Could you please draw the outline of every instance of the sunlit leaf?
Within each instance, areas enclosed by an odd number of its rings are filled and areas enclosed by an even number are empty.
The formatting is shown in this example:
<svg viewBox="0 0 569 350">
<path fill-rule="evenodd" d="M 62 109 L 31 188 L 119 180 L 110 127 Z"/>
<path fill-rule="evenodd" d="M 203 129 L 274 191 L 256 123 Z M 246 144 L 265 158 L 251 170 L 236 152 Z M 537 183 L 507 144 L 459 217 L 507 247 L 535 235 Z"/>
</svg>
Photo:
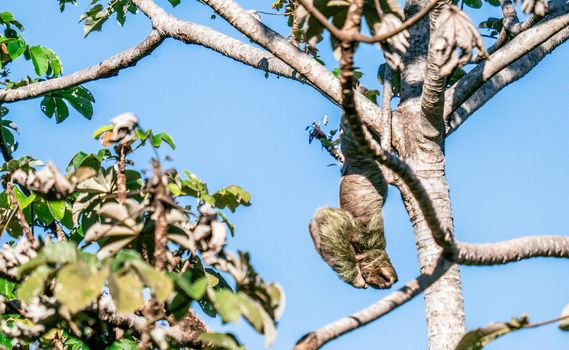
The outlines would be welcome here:
<svg viewBox="0 0 569 350">
<path fill-rule="evenodd" d="M 35 269 L 25 280 L 19 287 L 17 291 L 17 297 L 26 303 L 31 303 L 32 299 L 43 291 L 45 287 L 45 284 L 52 270 L 50 267 L 43 265 Z"/>
<path fill-rule="evenodd" d="M 115 273 L 111 273 L 109 281 L 110 292 L 119 313 L 124 314 L 133 312 L 142 307 L 144 303 L 144 299 L 142 291 L 143 285 L 141 281 L 135 272 L 131 271 L 121 275 Z"/>
<path fill-rule="evenodd" d="M 205 333 L 200 335 L 200 339 L 205 342 L 211 344 L 214 348 L 226 350 L 242 350 L 246 349 L 242 346 L 240 346 L 236 339 L 232 335 L 220 333 Z"/>
<path fill-rule="evenodd" d="M 103 286 L 108 274 L 108 269 L 104 268 L 99 271 L 92 272 L 87 265 L 81 261 L 67 265 L 60 269 L 57 276 L 57 282 L 55 287 L 54 294 L 58 301 L 65 305 L 71 313 L 76 313 L 97 299 L 102 291 Z"/>
<path fill-rule="evenodd" d="M 465 334 L 460 341 L 455 350 L 479 350 L 497 338 L 504 335 L 521 328 L 529 322 L 527 316 L 523 316 L 519 318 L 514 318 L 510 321 L 505 323 L 492 323 L 485 327 L 475 329 Z"/>
</svg>

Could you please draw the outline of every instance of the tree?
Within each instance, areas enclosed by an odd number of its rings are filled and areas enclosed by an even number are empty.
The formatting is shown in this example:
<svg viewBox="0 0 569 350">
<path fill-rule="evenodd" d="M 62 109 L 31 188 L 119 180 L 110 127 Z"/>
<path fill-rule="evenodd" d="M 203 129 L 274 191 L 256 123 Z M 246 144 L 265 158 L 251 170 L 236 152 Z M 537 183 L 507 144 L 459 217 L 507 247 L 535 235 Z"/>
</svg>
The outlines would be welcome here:
<svg viewBox="0 0 569 350">
<path fill-rule="evenodd" d="M 402 289 L 357 315 L 359 322 L 345 318 L 311 334 L 299 343 L 298 348 L 316 348 L 340 335 L 380 317 L 424 290 L 430 349 L 453 349 L 465 332 L 463 305 L 458 264 L 479 265 L 496 265 L 536 256 L 568 257 L 568 239 L 560 236 L 532 237 L 485 245 L 460 243 L 455 238 L 445 173 L 444 152 L 445 137 L 453 132 L 471 115 L 499 91 L 524 75 L 567 38 L 567 6 L 562 3 L 523 2 L 524 11 L 534 14 L 526 22 L 519 22 L 512 2 L 501 2 L 504 20 L 488 19 L 484 25 L 495 31 L 496 43 L 487 50 L 491 58 L 486 60 L 479 34 L 459 9 L 444 2 L 407 1 L 404 15 L 396 3 L 337 2 L 333 3 L 277 2 L 274 7 L 284 7 L 293 31 L 290 40 L 280 36 L 232 1 L 207 0 L 203 1 L 263 49 L 235 40 L 209 28 L 172 17 L 150 0 L 114 1 L 108 8 L 95 3 L 85 15 L 85 34 L 101 29 L 102 24 L 113 14 L 123 23 L 128 10 L 135 12 L 136 6 L 151 19 L 154 28 L 145 41 L 136 47 L 106 60 L 100 65 L 58 78 L 58 59 L 52 51 L 43 47 L 29 47 L 11 34 L 4 35 L 12 40 L 5 46 L 6 64 L 23 54 L 28 55 L 39 75 L 49 75 L 46 81 L 29 80 L 11 85 L 0 93 L 0 101 L 6 103 L 43 96 L 42 111 L 61 120 L 67 117 L 65 100 L 80 112 L 89 115 L 90 96 L 75 86 L 96 79 L 108 77 L 140 60 L 168 38 L 204 46 L 231 58 L 271 73 L 294 79 L 312 86 L 344 109 L 344 131 L 351 132 L 362 153 L 380 164 L 378 169 L 388 182 L 400 190 L 417 237 L 422 275 Z M 354 51 L 365 43 L 380 43 L 388 63 L 380 69 L 384 85 L 381 108 L 373 100 L 377 92 L 366 89 L 358 83 L 353 61 Z M 331 43 L 340 53 L 339 81 L 318 60 L 316 45 L 324 30 L 329 30 L 334 38 Z M 318 134 L 318 127 L 311 130 L 336 157 L 340 158 L 334 135 Z M 368 24 L 373 36 L 359 34 L 362 15 Z M 498 329 L 518 329 L 526 321 L 518 321 Z M 2 153 L 8 158 L 14 143 L 8 140 Z M 398 106 L 392 110 L 391 105 L 394 96 L 398 97 Z M 481 3 L 465 1 L 466 6 L 480 7 Z M 464 71 L 459 66 L 466 63 L 475 65 Z M 25 160 L 15 168 L 28 168 Z M 18 26 L 6 15 L 5 22 Z M 412 36 L 408 43 L 404 29 Z M 67 1 L 59 1 L 63 9 Z M 17 169 L 6 168 L 10 174 Z M 23 193 L 25 202 L 30 195 Z"/>
</svg>

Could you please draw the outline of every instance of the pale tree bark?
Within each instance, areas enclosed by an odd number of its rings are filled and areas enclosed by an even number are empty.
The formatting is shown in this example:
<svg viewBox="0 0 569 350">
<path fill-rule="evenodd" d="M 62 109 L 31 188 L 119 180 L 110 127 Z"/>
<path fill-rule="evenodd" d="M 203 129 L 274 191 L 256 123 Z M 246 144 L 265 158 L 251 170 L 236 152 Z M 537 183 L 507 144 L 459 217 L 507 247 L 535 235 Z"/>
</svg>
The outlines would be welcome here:
<svg viewBox="0 0 569 350">
<path fill-rule="evenodd" d="M 448 187 L 445 176 L 444 137 L 444 121 L 442 117 L 442 109 L 444 81 L 438 74 L 433 62 L 428 60 L 429 29 L 434 25 L 426 19 L 411 29 L 411 45 L 404 57 L 405 61 L 405 69 L 402 73 L 401 104 L 393 113 L 393 141 L 400 158 L 407 162 L 421 181 L 443 226 L 452 232 L 454 231 Z M 458 265 L 452 265 L 438 280 L 425 290 L 424 297 L 428 331 L 429 350 L 449 350 L 454 348 L 466 330 L 463 299 L 461 287 L 460 271 Z M 441 249 L 434 240 L 424 216 L 415 200 L 409 196 L 403 195 L 403 199 L 416 235 L 418 253 L 421 272 L 425 271 L 435 264 L 441 253 Z M 426 5 L 426 0 L 413 0 L 406 3 L 406 15 L 410 16 L 416 11 Z M 437 18 L 434 11 L 431 22 Z"/>
</svg>

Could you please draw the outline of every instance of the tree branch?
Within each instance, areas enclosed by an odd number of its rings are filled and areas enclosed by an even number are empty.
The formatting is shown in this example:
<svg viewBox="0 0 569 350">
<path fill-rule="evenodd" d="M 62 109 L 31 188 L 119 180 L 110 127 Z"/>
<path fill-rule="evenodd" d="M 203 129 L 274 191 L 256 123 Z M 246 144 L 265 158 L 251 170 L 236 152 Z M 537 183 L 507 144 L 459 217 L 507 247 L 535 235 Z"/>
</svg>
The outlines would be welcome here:
<svg viewBox="0 0 569 350">
<path fill-rule="evenodd" d="M 363 35 L 358 32 L 349 34 L 341 30 L 331 23 L 328 20 L 319 10 L 312 5 L 312 3 L 306 0 L 298 0 L 301 5 L 321 24 L 330 31 L 330 33 L 340 41 L 344 40 L 371 43 L 375 43 L 383 41 L 396 35 L 402 32 L 415 24 L 428 14 L 441 0 L 434 0 L 424 7 L 416 14 L 397 27 L 384 33 L 379 33 L 372 36 Z"/>
<path fill-rule="evenodd" d="M 554 11 L 533 27 L 521 33 L 499 50 L 494 53 L 489 59 L 480 63 L 450 88 L 445 92 L 445 121 L 447 126 L 447 130 L 457 128 L 456 122 L 448 118 L 487 81 L 502 70 L 546 41 L 569 25 L 569 5 L 563 5 L 559 10 Z M 456 125 L 454 128 L 450 125 Z"/>
<path fill-rule="evenodd" d="M 509 263 L 535 257 L 546 257 L 569 258 L 569 236 L 528 236 L 495 243 L 481 243 L 477 244 L 469 243 L 456 242 L 456 253 L 451 259 L 459 264 L 480 266 L 483 265 L 496 265 Z"/>
<path fill-rule="evenodd" d="M 560 45 L 569 39 L 569 26 L 559 32 L 543 43 L 516 61 L 504 68 L 481 86 L 451 114 L 447 117 L 446 130 L 447 136 L 451 134 L 471 116 L 476 111 L 480 108 L 501 90 L 512 83 L 523 77 L 539 64 L 547 55 Z"/>
<path fill-rule="evenodd" d="M 304 336 L 296 345 L 293 350 L 314 350 L 318 349 L 330 341 L 334 339 L 366 325 L 380 318 L 406 303 L 421 293 L 432 284 L 436 281 L 447 271 L 451 264 L 444 259 L 439 259 L 438 263 L 432 268 L 430 272 L 424 273 L 412 280 L 396 291 L 368 307 L 353 314 L 333 322 L 323 327 Z"/>
<path fill-rule="evenodd" d="M 301 51 L 288 40 L 254 18 L 235 2 L 231 0 L 204 0 L 203 2 L 210 6 L 221 16 L 242 33 L 293 68 L 309 82 L 314 87 L 326 97 L 339 106 L 341 103 L 341 91 L 339 81 L 322 65 L 307 54 Z M 355 100 L 364 122 L 376 132 L 380 132 L 377 127 L 381 119 L 381 111 L 379 107 L 364 96 L 356 92 Z M 151 2 L 151 0 L 135 0 L 135 2 Z"/>
<path fill-rule="evenodd" d="M 134 66 L 140 60 L 148 55 L 163 42 L 163 37 L 158 31 L 152 30 L 143 42 L 132 48 L 106 59 L 99 64 L 76 72 L 66 76 L 47 80 L 14 89 L 8 89 L 0 90 L 0 103 L 8 103 L 35 98 L 44 94 L 82 84 L 87 82 L 110 77 L 115 75 L 122 69 Z"/>
<path fill-rule="evenodd" d="M 456 255 L 447 257 L 453 261 L 451 262 L 441 257 L 435 266 L 415 279 L 410 281 L 401 288 L 384 298 L 362 310 L 347 317 L 342 318 L 306 335 L 297 344 L 293 350 L 313 350 L 318 349 L 330 341 L 334 339 L 366 325 L 378 319 L 404 304 L 422 292 L 435 282 L 448 270 L 452 263 L 477 266 L 505 264 L 535 257 L 546 257 L 569 258 L 569 236 L 528 236 L 501 242 L 476 244 L 455 242 Z"/>
<path fill-rule="evenodd" d="M 216 31 L 208 27 L 179 19 L 171 15 L 151 0 L 134 0 L 133 2 L 151 21 L 155 29 L 164 35 L 188 44 L 196 44 L 213 50 L 225 56 L 237 61 L 276 75 L 294 79 L 304 83 L 306 82 L 299 73 L 282 61 L 266 51 L 259 49 Z"/>
<path fill-rule="evenodd" d="M 440 133 L 436 138 L 439 139 L 438 144 L 442 144 L 444 139 L 444 129 L 443 116 L 444 100 L 445 96 L 444 92 L 446 85 L 446 78 L 440 74 L 440 68 L 443 63 L 436 60 L 435 47 L 436 43 L 430 39 L 427 55 L 427 63 L 421 98 L 421 115 L 425 118 L 435 127 L 437 132 Z M 450 1 L 444 0 L 437 3 L 430 16 L 429 26 L 431 36 L 436 28 L 436 21 L 444 7 L 449 6 Z"/>
</svg>

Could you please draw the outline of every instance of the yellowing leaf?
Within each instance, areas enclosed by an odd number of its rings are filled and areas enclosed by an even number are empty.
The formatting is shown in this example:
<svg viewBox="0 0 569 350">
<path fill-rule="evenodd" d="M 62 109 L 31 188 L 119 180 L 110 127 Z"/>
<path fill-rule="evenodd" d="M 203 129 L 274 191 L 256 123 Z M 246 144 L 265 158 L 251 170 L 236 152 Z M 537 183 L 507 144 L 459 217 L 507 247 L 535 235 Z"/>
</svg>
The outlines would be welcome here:
<svg viewBox="0 0 569 350">
<path fill-rule="evenodd" d="M 521 328 L 529 322 L 527 315 L 519 318 L 514 318 L 510 321 L 505 323 L 492 323 L 485 327 L 475 329 L 465 334 L 457 346 L 455 350 L 479 350 L 481 349 L 492 341 L 499 337 Z"/>
<path fill-rule="evenodd" d="M 51 268 L 45 265 L 43 265 L 36 268 L 20 286 L 17 291 L 17 297 L 26 303 L 30 303 L 32 299 L 43 291 L 46 282 L 52 270 Z"/>
<path fill-rule="evenodd" d="M 105 267 L 99 271 L 92 273 L 87 265 L 81 261 L 76 263 L 67 265 L 59 270 L 57 277 L 57 283 L 54 290 L 55 296 L 59 302 L 66 306 L 71 313 L 75 313 L 87 306 L 97 298 L 101 292 L 108 274 L 108 268 Z"/>
<path fill-rule="evenodd" d="M 152 291 L 155 296 L 161 301 L 165 301 L 173 290 L 173 283 L 171 279 L 162 272 L 158 271 L 148 264 L 141 260 L 133 260 L 131 263 L 139 272 L 145 283 Z"/>
<path fill-rule="evenodd" d="M 123 314 L 132 313 L 144 305 L 143 289 L 143 285 L 136 273 L 132 271 L 130 271 L 122 275 L 115 273 L 111 273 L 109 281 L 110 292 L 119 313 Z"/>
<path fill-rule="evenodd" d="M 229 322 L 233 323 L 238 321 L 241 316 L 241 312 L 239 304 L 239 298 L 234 293 L 229 290 L 222 290 L 215 291 L 214 304 L 215 308 L 222 317 L 224 322 Z"/>
<path fill-rule="evenodd" d="M 246 349 L 242 346 L 240 346 L 234 337 L 228 334 L 218 333 L 204 333 L 200 335 L 200 340 L 201 340 L 217 349 L 232 350 L 243 350 Z"/>
</svg>

